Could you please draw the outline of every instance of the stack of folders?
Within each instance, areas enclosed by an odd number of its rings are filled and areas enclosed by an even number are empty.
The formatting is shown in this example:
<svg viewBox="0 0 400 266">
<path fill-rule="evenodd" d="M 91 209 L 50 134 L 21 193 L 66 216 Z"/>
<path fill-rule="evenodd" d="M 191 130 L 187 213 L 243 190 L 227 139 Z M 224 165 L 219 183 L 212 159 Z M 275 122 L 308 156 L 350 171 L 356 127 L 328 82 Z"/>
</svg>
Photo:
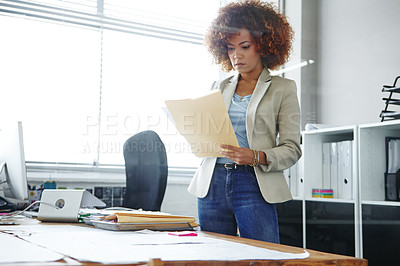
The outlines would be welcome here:
<svg viewBox="0 0 400 266">
<path fill-rule="evenodd" d="M 98 228 L 112 230 L 140 230 L 144 229 L 157 230 L 173 231 L 180 230 L 195 230 L 193 229 L 199 225 L 196 222 L 194 217 L 190 216 L 181 216 L 168 214 L 164 213 L 154 212 L 117 212 L 107 216 L 100 220 L 92 221 L 93 225 Z"/>
<path fill-rule="evenodd" d="M 330 197 L 342 199 L 353 199 L 353 180 L 353 172 L 352 168 L 353 164 L 352 160 L 353 154 L 353 140 L 343 140 L 345 141 L 331 142 L 326 142 L 322 143 L 322 187 L 320 189 L 330 192 L 323 195 L 326 197 Z"/>
<path fill-rule="evenodd" d="M 333 190 L 331 189 L 313 189 L 312 192 L 312 197 L 317 198 L 333 198 Z"/>
<path fill-rule="evenodd" d="M 386 162 L 385 183 L 385 200 L 392 201 L 400 201 L 400 142 L 400 138 L 392 137 L 385 137 L 386 147 Z"/>
</svg>

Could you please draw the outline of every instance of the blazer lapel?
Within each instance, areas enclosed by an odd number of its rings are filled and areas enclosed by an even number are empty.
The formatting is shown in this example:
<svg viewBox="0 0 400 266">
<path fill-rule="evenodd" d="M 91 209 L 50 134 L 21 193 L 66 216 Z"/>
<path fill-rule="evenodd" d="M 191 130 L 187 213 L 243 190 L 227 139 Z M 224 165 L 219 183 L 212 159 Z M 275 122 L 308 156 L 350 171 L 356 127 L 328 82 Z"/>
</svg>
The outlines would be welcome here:
<svg viewBox="0 0 400 266">
<path fill-rule="evenodd" d="M 229 111 L 230 104 L 237 86 L 238 80 L 239 75 L 237 74 L 231 78 L 228 82 L 224 88 L 221 88 L 221 92 L 226 106 Z"/>
<path fill-rule="evenodd" d="M 254 91 L 249 103 L 247 111 L 246 122 L 246 126 L 247 136 L 250 147 L 252 147 L 252 137 L 255 123 L 256 113 L 257 108 L 261 100 L 265 94 L 269 87 L 271 82 L 271 79 L 269 71 L 265 68 L 264 68 L 260 75 Z"/>
</svg>

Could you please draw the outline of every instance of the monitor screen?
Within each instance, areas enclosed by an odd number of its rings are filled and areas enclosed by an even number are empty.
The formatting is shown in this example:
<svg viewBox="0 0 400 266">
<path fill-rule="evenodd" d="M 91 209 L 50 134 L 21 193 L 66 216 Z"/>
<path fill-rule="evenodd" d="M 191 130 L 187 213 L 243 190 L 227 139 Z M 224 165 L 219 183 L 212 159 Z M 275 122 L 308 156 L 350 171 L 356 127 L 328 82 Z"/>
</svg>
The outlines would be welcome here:
<svg viewBox="0 0 400 266">
<path fill-rule="evenodd" d="M 0 124 L 0 176 L 1 184 L 0 191 L 2 190 L 3 194 L 6 198 L 10 198 L 20 200 L 28 200 L 28 190 L 26 170 L 24 150 L 23 140 L 22 123 L 19 122 L 8 124 Z"/>
</svg>

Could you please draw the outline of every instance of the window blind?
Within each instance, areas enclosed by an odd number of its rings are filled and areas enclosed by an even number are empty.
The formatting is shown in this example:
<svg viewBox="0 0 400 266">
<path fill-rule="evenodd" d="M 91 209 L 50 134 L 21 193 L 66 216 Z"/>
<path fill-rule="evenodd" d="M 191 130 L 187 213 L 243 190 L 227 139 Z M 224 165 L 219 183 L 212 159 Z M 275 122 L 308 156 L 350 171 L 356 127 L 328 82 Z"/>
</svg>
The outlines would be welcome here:
<svg viewBox="0 0 400 266">
<path fill-rule="evenodd" d="M 60 23 L 99 30 L 103 29 L 147 36 L 197 44 L 202 44 L 203 40 L 204 22 L 188 18 L 170 15 L 159 10 L 155 13 L 148 5 L 141 8 L 139 3 L 148 1 L 98 0 L 83 0 L 75 1 L 49 0 L 31 1 L 9 0 L 0 0 L 0 15 L 9 15 L 47 21 L 55 23 Z"/>
</svg>

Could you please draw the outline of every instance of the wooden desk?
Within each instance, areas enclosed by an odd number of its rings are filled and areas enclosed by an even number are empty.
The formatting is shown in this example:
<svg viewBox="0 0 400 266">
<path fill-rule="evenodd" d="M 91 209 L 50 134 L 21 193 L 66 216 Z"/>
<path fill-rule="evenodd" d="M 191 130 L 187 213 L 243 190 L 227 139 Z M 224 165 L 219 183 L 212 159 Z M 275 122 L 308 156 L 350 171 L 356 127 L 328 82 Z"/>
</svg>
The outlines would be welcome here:
<svg viewBox="0 0 400 266">
<path fill-rule="evenodd" d="M 334 254 L 327 253 L 306 249 L 310 255 L 307 259 L 285 260 L 275 260 L 261 261 L 257 260 L 253 261 L 249 260 L 245 261 L 229 262 L 210 262 L 206 265 L 249 265 L 276 266 L 280 265 L 285 266 L 297 266 L 316 265 L 321 266 L 325 265 L 356 266 L 367 266 L 368 264 L 367 260 L 358 258 Z M 304 249 L 301 248 L 255 240 L 212 233 L 207 233 L 207 235 L 218 238 L 251 245 L 277 251 L 293 253 L 302 253 Z M 205 265 L 204 262 L 177 262 L 162 262 L 162 265 Z"/>
<path fill-rule="evenodd" d="M 368 265 L 367 260 L 351 257 L 320 252 L 312 250 L 307 250 L 311 256 L 305 259 L 281 260 L 252 260 L 230 261 L 162 261 L 158 259 L 153 259 L 146 263 L 120 264 L 107 264 L 110 265 L 149 265 L 153 266 L 170 265 L 263 265 L 267 266 L 278 265 L 292 266 L 297 265 L 342 265 L 340 266 L 349 265 L 360 265 L 364 266 Z M 283 252 L 294 253 L 303 253 L 304 249 L 300 248 L 254 240 L 205 232 L 201 232 L 210 237 L 231 241 L 254 246 Z M 92 265 L 103 265 L 99 263 L 92 263 L 79 262 L 70 258 L 56 262 L 51 262 L 42 265 L 67 265 L 71 264 Z M 28 225 L 33 227 L 38 226 L 45 226 L 51 223 L 40 223 L 27 218 L 24 225 Z M 88 227 L 86 224 L 72 224 L 75 226 L 84 227 Z M 17 265 L 33 265 L 30 263 L 21 263 Z M 5 229 L 5 226 L 0 227 L 0 232 Z M 66 224 L 58 224 L 62 226 Z M 6 245 L 6 243 L 2 243 L 2 245 Z"/>
</svg>

